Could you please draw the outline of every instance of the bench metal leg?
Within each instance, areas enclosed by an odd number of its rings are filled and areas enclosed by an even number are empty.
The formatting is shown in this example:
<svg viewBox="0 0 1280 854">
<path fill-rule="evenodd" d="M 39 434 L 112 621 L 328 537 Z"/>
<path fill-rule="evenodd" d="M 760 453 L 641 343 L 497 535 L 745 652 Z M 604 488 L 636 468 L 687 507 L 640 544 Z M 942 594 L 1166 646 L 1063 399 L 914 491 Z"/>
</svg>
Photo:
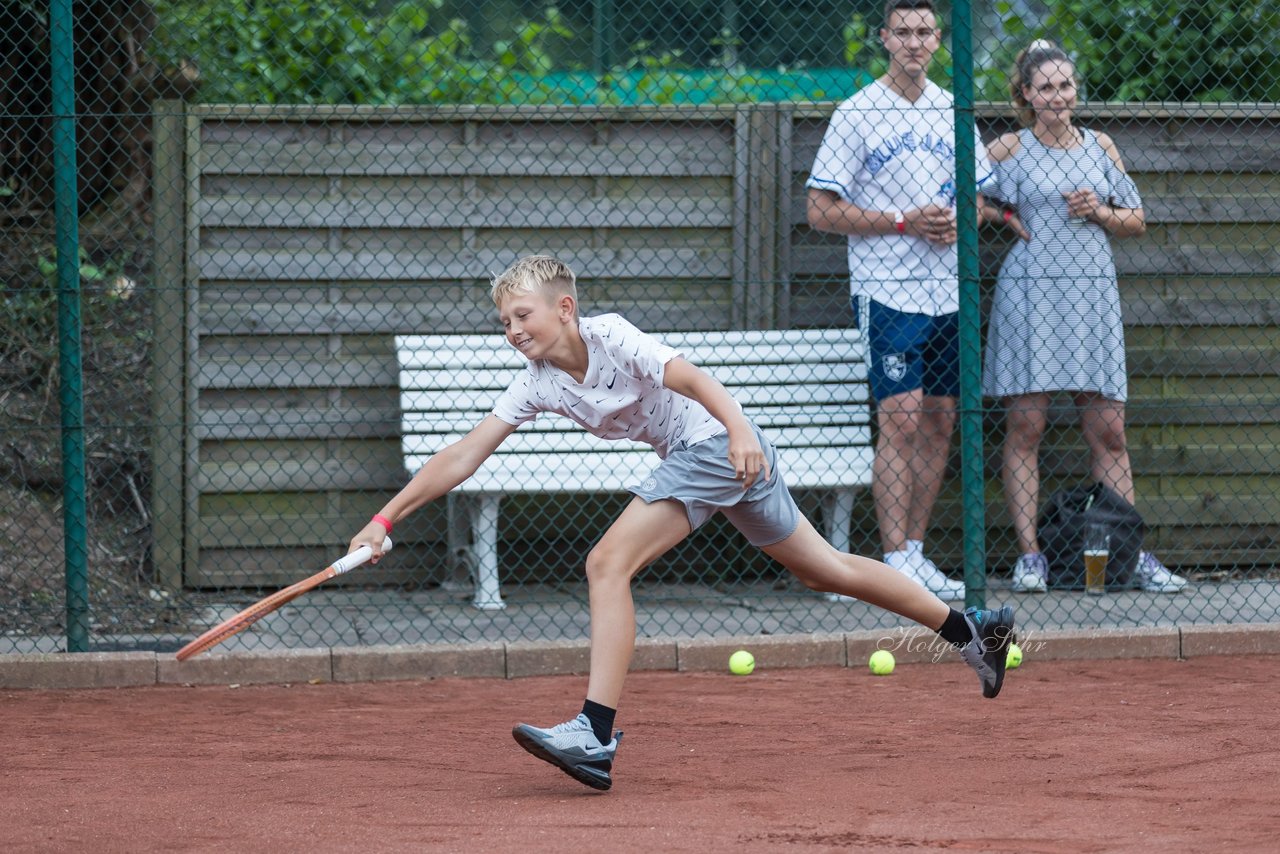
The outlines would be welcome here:
<svg viewBox="0 0 1280 854">
<path fill-rule="evenodd" d="M 497 548 L 500 495 L 483 494 L 475 497 L 471 504 L 470 512 L 475 564 L 475 591 L 473 603 L 476 608 L 483 610 L 500 610 L 506 607 L 500 593 Z"/>
<path fill-rule="evenodd" d="M 826 538 L 830 544 L 838 550 L 847 554 L 850 550 L 850 528 L 855 496 L 853 490 L 843 489 L 830 491 L 822 498 L 823 514 L 826 530 Z"/>
<path fill-rule="evenodd" d="M 474 584 L 472 567 L 474 562 L 470 531 L 470 499 L 463 494 L 451 493 L 446 496 L 446 510 L 447 552 L 446 563 L 441 582 L 442 589 L 453 592 L 461 592 L 472 589 Z"/>
</svg>

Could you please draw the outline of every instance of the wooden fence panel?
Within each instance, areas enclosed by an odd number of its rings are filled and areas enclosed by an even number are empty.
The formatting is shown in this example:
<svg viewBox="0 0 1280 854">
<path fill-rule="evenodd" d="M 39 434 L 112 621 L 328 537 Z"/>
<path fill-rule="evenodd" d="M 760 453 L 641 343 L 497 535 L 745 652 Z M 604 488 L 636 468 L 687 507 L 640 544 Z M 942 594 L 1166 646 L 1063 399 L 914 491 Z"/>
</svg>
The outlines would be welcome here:
<svg viewBox="0 0 1280 854">
<path fill-rule="evenodd" d="M 185 155 L 191 172 L 184 218 L 190 225 L 188 286 L 194 302 L 192 335 L 181 357 L 196 393 L 193 412 L 184 428 L 189 444 L 183 580 L 189 586 L 281 581 L 297 569 L 268 559 L 274 549 L 331 551 L 370 508 L 408 479 L 399 458 L 396 359 L 390 342 L 396 333 L 450 331 L 499 332 L 487 291 L 488 278 L 527 251 L 554 251 L 578 271 L 585 311 L 623 310 L 636 324 L 655 329 L 730 329 L 746 321 L 740 300 L 748 291 L 742 253 L 734 251 L 748 166 L 742 151 L 758 152 L 759 116 L 737 109 L 629 111 L 194 107 Z M 432 508 L 403 531 L 408 540 L 439 541 L 444 523 L 441 508 Z"/>
<path fill-rule="evenodd" d="M 803 185 L 833 104 L 672 108 L 545 108 L 185 107 L 165 103 L 157 129 L 157 269 L 167 285 L 157 321 L 156 473 L 157 563 L 164 578 L 191 586 L 276 583 L 294 578 L 298 559 L 327 556 L 376 503 L 408 478 L 399 462 L 394 334 L 436 331 L 498 333 L 487 280 L 522 253 L 554 251 L 579 272 L 584 312 L 621 311 L 643 329 L 674 330 L 831 326 L 851 323 L 843 240 L 807 229 Z M 1178 564 L 1275 563 L 1280 559 L 1275 448 L 1280 426 L 1276 225 L 1280 219 L 1280 109 L 1189 107 L 1085 110 L 1084 124 L 1112 134 L 1144 194 L 1150 227 L 1146 237 L 1117 244 L 1131 377 L 1130 438 L 1141 507 L 1163 556 Z M 1045 450 L 1046 489 L 1083 477 L 1078 434 L 1062 411 Z M 942 563 L 960 563 L 958 487 L 950 480 L 930 539 Z M 993 566 L 1010 559 L 996 467 L 988 464 Z M 438 557 L 446 527 L 444 508 L 432 508 L 402 532 Z M 1004 247 L 1000 233 L 983 233 L 984 290 L 988 293 Z M 854 526 L 856 547 L 878 552 L 870 503 L 861 503 Z M 1006 109 L 979 109 L 979 126 L 987 139 L 1012 127 Z M 987 418 L 991 463 L 1000 436 L 997 416 Z"/>
</svg>

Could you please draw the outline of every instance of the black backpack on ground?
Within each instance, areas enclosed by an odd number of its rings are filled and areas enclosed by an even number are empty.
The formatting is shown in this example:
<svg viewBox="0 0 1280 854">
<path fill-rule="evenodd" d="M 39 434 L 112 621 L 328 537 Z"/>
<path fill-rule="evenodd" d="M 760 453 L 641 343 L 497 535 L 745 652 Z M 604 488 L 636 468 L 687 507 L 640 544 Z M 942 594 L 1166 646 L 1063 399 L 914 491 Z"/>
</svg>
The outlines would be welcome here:
<svg viewBox="0 0 1280 854">
<path fill-rule="evenodd" d="M 1052 494 L 1043 507 L 1038 524 L 1039 541 L 1049 568 L 1049 587 L 1061 589 L 1084 589 L 1083 541 L 1085 526 L 1092 523 L 1101 523 L 1110 526 L 1110 549 L 1106 572 L 1107 590 L 1121 590 L 1135 587 L 1133 572 L 1137 564 L 1146 528 L 1144 520 L 1135 508 L 1113 490 L 1100 482 L 1061 490 Z"/>
</svg>

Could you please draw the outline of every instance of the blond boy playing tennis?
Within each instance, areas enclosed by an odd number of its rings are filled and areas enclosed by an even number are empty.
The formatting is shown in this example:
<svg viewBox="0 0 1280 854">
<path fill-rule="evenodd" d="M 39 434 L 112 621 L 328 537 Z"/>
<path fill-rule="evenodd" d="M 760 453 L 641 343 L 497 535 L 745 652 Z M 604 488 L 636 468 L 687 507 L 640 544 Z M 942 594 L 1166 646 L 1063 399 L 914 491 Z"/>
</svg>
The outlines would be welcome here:
<svg viewBox="0 0 1280 854">
<path fill-rule="evenodd" d="M 612 729 L 635 644 L 635 616 L 630 584 L 635 575 L 717 512 L 723 513 L 751 542 L 788 569 L 809 588 L 856 597 L 936 630 L 979 675 L 984 696 L 996 697 L 1003 683 L 1006 650 L 1014 625 L 1012 609 L 955 611 L 918 583 L 878 561 L 836 551 L 799 512 L 777 464 L 775 446 L 744 416 L 741 406 L 718 381 L 616 314 L 579 318 L 574 272 L 550 256 L 526 256 L 493 280 L 491 292 L 509 343 L 530 360 L 484 418 L 463 438 L 434 455 L 351 541 L 351 550 L 367 544 L 378 559 L 391 525 L 465 481 L 520 425 L 547 411 L 568 417 L 599 438 L 645 441 L 655 449 L 661 462 L 642 483 L 628 488 L 635 496 L 586 558 L 591 628 L 590 673 L 582 714 L 547 730 L 520 723 L 512 732 L 520 746 L 590 787 L 608 790 L 620 734 Z"/>
</svg>

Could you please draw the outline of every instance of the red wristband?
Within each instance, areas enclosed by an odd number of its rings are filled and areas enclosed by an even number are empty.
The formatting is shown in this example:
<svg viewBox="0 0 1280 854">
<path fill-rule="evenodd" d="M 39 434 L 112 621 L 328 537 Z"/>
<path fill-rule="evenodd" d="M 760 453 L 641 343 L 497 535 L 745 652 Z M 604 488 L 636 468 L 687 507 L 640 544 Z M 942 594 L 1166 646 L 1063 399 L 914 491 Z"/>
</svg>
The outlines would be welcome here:
<svg viewBox="0 0 1280 854">
<path fill-rule="evenodd" d="M 1012 218 L 1013 214 L 1012 210 L 1006 208 L 1003 213 L 1003 221 L 1008 224 Z"/>
<path fill-rule="evenodd" d="M 392 532 L 393 526 L 391 521 L 381 514 L 375 514 L 370 521 L 376 522 L 385 528 L 386 532 L 388 535 Z"/>
</svg>

